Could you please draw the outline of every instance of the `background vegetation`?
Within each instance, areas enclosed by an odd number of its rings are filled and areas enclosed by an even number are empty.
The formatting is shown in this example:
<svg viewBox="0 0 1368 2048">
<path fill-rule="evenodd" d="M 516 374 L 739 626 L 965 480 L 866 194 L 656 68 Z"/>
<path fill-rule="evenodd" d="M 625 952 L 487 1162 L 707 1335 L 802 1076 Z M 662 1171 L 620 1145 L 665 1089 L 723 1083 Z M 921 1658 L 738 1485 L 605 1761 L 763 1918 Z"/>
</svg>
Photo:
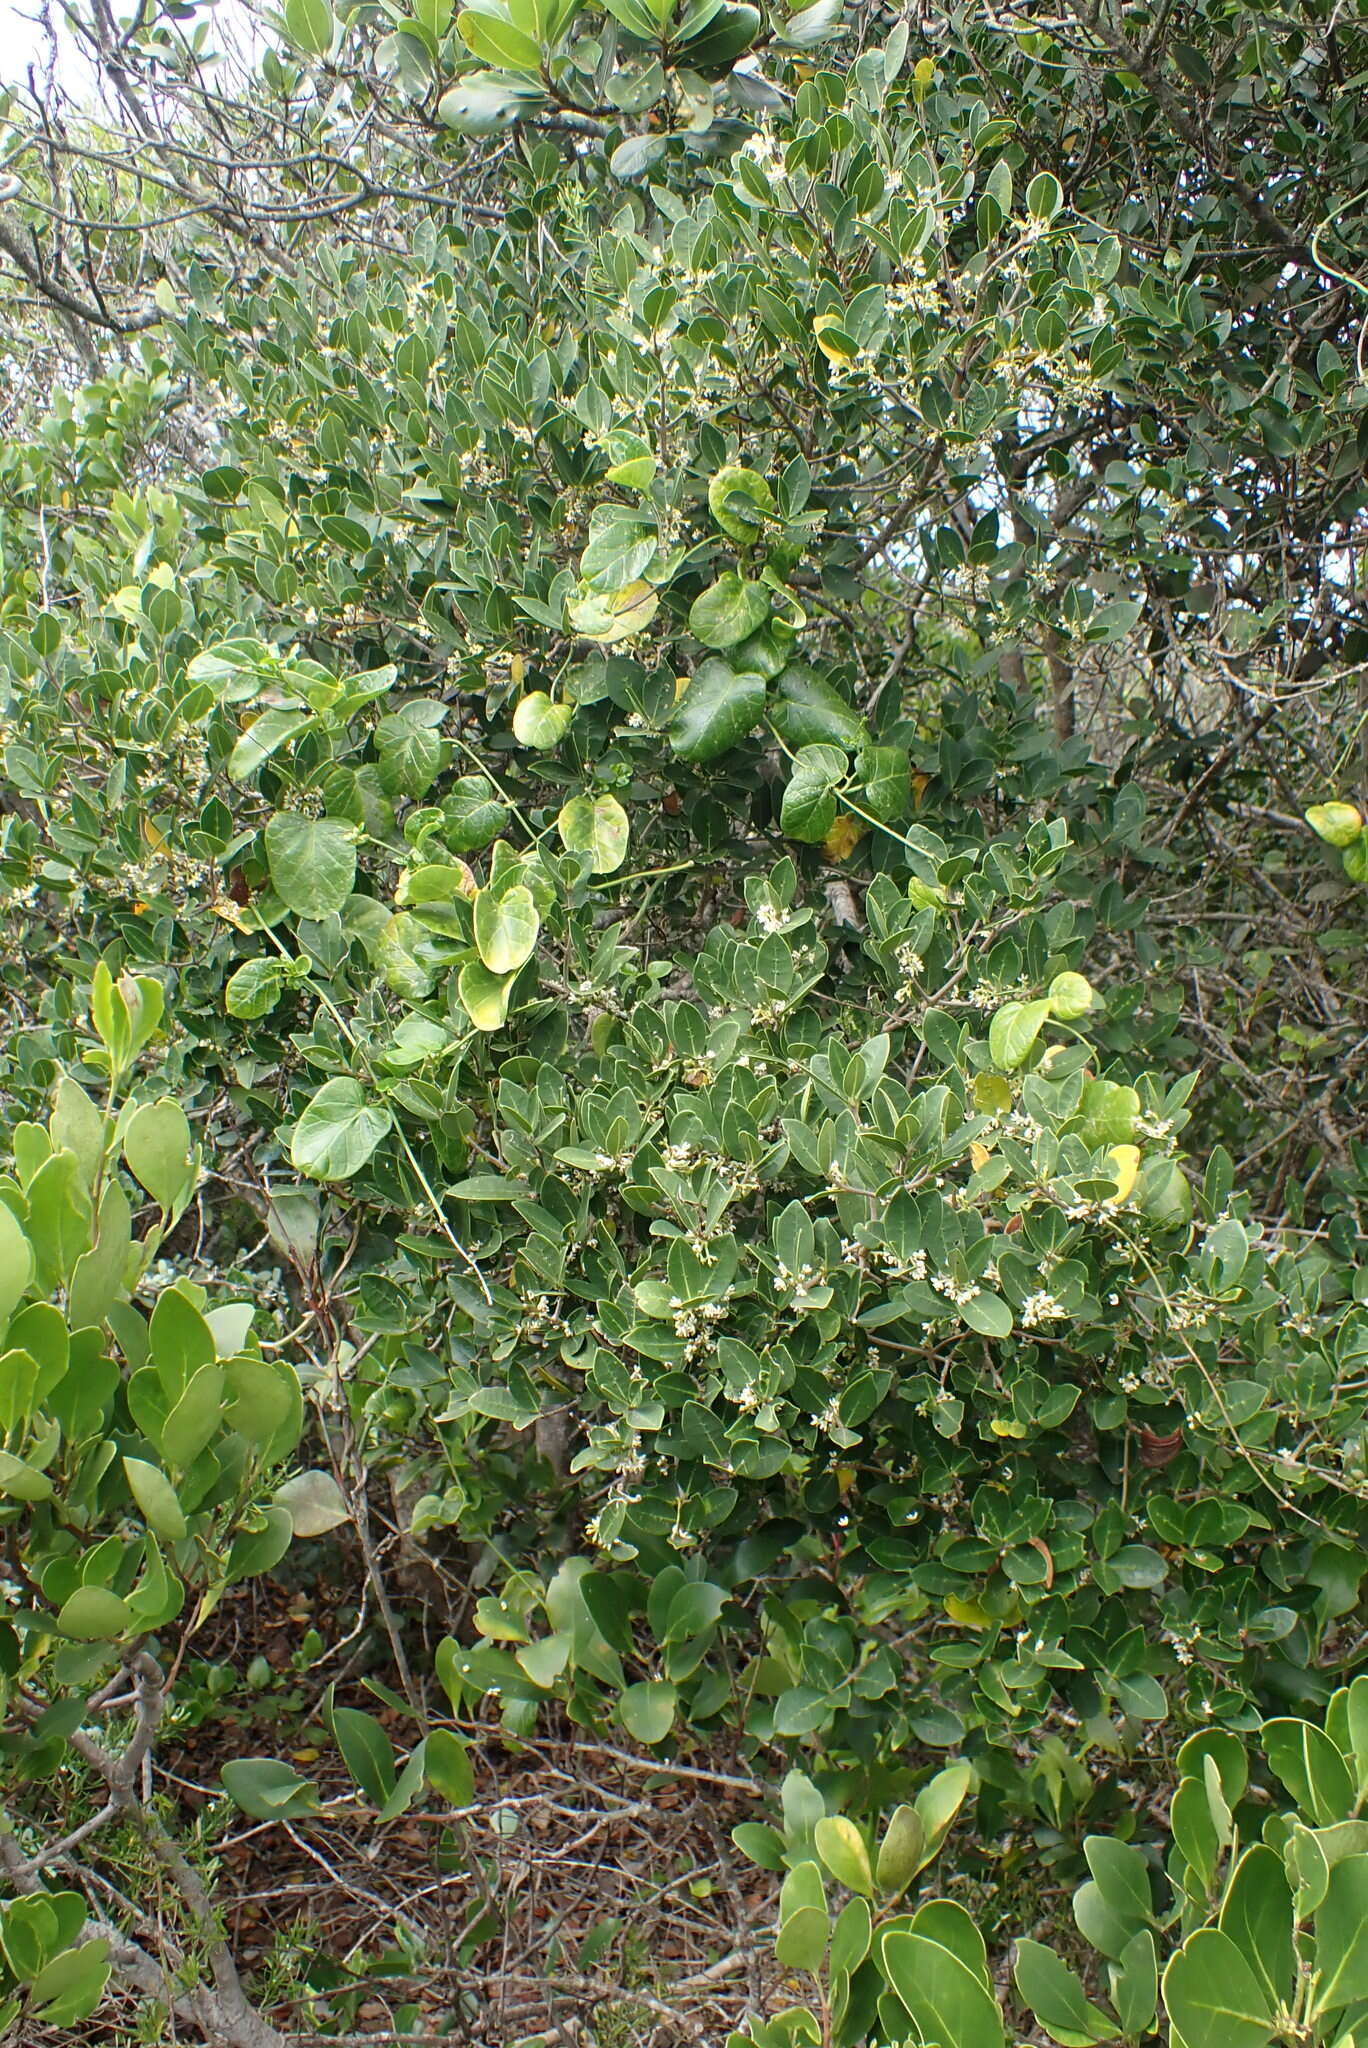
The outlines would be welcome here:
<svg viewBox="0 0 1368 2048">
<path fill-rule="evenodd" d="M 0 878 L 6 916 L 0 1224 L 3 1786 L 0 2017 L 23 2041 L 638 2040 L 989 2048 L 1009 2040 L 1236 2048 L 1368 2041 L 1368 1522 L 1363 778 L 1368 761 L 1363 24 L 1340 5 L 759 11 L 742 0 L 286 3 L 284 12 L 67 9 L 64 53 L 0 95 L 0 274 L 8 381 L 0 456 Z"/>
</svg>

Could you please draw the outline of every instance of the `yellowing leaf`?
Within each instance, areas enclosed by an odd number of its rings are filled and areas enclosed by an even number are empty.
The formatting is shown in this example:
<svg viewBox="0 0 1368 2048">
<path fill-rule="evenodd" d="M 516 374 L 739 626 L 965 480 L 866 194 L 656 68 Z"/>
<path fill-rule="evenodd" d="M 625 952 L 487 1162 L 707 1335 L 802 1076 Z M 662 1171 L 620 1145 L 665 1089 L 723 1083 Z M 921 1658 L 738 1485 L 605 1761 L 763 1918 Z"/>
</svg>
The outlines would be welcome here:
<svg viewBox="0 0 1368 2048">
<path fill-rule="evenodd" d="M 834 313 L 815 315 L 813 322 L 814 336 L 820 349 L 830 362 L 836 365 L 847 365 L 855 362 L 855 356 L 841 327 L 841 316 Z M 835 334 L 828 338 L 833 329 Z"/>
<path fill-rule="evenodd" d="M 841 813 L 837 818 L 822 843 L 824 852 L 829 861 L 838 862 L 847 860 L 868 831 L 868 826 L 864 822 L 850 814 Z"/>
<path fill-rule="evenodd" d="M 950 1620 L 962 1626 L 986 1629 L 992 1626 L 991 1618 L 977 1601 L 965 1601 L 950 1593 L 944 1597 L 944 1611 Z"/>
<path fill-rule="evenodd" d="M 1133 1189 L 1138 1173 L 1141 1157 L 1140 1148 L 1133 1144 L 1121 1144 L 1109 1148 L 1109 1156 L 1114 1164 L 1117 1182 L 1117 1193 L 1108 1199 L 1108 1206 L 1118 1205 L 1126 1200 Z"/>
<path fill-rule="evenodd" d="M 991 1155 L 988 1147 L 979 1142 L 971 1142 L 969 1149 L 972 1168 L 977 1172 L 982 1169 L 987 1163 Z"/>
</svg>

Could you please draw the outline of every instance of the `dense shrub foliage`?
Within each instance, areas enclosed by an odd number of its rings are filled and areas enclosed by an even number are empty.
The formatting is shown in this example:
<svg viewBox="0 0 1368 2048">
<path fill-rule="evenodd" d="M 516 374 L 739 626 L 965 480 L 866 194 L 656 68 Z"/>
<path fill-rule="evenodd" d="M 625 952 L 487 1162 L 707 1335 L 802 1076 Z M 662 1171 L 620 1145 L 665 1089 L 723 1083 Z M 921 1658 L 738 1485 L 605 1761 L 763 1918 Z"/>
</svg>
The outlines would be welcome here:
<svg viewBox="0 0 1368 2048">
<path fill-rule="evenodd" d="M 375 1696 L 411 1719 L 412 1741 L 329 1691 L 323 1709 L 358 1825 L 386 1829 L 423 1797 L 472 1808 L 471 1733 L 568 1726 L 679 1762 L 718 1747 L 783 1790 L 737 1845 L 782 1880 L 778 1962 L 815 1980 L 817 2004 L 754 2019 L 753 2041 L 989 2048 L 1018 2019 L 1062 2044 L 1165 2037 L 1179 2048 L 1363 2038 L 1368 1297 L 1359 1262 L 1368 1123 L 1362 1076 L 1363 452 L 1360 24 L 1313 7 L 918 17 L 735 4 L 374 8 L 288 0 L 235 71 L 187 8 L 75 24 L 112 106 L 54 117 L 36 87 L 5 95 L 0 285 L 27 357 L 0 452 L 0 878 L 6 910 L 0 1507 L 5 1529 L 5 2019 L 72 2026 L 114 1980 L 210 2040 L 275 2045 L 216 1914 L 210 1844 L 149 1795 L 152 1750 L 183 1665 L 231 1587 L 351 1540 Z M 306 1827 L 325 1805 L 308 1753 L 226 1760 L 222 1810 Z M 110 1827 L 178 1901 L 159 1937 L 100 1886 Z M 935 1861 L 984 1906 L 906 1895 Z M 460 1821 L 445 1853 L 470 1858 L 489 1931 L 498 1903 Z"/>
</svg>

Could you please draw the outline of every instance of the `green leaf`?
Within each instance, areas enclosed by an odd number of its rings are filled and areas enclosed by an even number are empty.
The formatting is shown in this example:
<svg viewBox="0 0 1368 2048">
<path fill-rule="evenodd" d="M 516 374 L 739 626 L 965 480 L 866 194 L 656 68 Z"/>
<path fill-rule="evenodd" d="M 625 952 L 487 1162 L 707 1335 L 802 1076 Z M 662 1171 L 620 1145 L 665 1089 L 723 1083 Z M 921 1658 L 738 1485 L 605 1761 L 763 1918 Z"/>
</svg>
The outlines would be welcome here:
<svg viewBox="0 0 1368 2048">
<path fill-rule="evenodd" d="M 342 909 L 352 891 L 356 870 L 356 853 L 352 828 L 332 818 L 311 818 L 297 812 L 277 812 L 266 825 L 265 842 L 272 883 L 283 904 L 296 915 L 316 921 Z"/>
<path fill-rule="evenodd" d="M 460 35 L 475 56 L 497 68 L 532 74 L 537 72 L 541 59 L 540 44 L 501 16 L 467 9 L 458 16 L 457 25 Z"/>
<path fill-rule="evenodd" d="M 1068 1022 L 1075 1021 L 1088 1013 L 1096 1004 L 1096 995 L 1091 985 L 1083 975 L 1072 971 L 1064 971 L 1054 977 L 1047 992 L 1051 1013 L 1057 1019 Z"/>
<path fill-rule="evenodd" d="M 1028 212 L 1033 219 L 1047 223 L 1053 220 L 1063 204 L 1063 194 L 1058 179 L 1048 172 L 1041 172 L 1032 179 L 1027 189 L 1026 202 Z"/>
<path fill-rule="evenodd" d="M 821 843 L 830 832 L 837 813 L 836 789 L 845 777 L 848 767 L 847 757 L 841 748 L 827 744 L 808 744 L 798 752 L 781 804 L 781 827 L 785 834 L 804 843 Z"/>
<path fill-rule="evenodd" d="M 383 1808 L 393 1793 L 397 1779 L 394 1750 L 388 1736 L 374 1717 L 358 1709 L 334 1708 L 331 1716 L 333 1732 L 347 1768 L 355 1783 L 374 1807 Z"/>
<path fill-rule="evenodd" d="M 1322 2015 L 1368 1998 L 1368 1854 L 1350 1855 L 1331 1869 L 1327 1893 L 1316 1915 L 1314 1963 L 1319 1976 L 1314 2010 Z"/>
<path fill-rule="evenodd" d="M 458 979 L 458 993 L 460 1001 L 475 1028 L 484 1032 L 491 1032 L 502 1027 L 507 1017 L 510 993 L 514 978 L 512 974 L 502 976 L 491 973 L 482 963 L 472 962 L 462 967 Z"/>
<path fill-rule="evenodd" d="M 424 1754 L 424 1769 L 428 1784 L 455 1808 L 463 1809 L 473 1805 L 475 1788 L 474 1773 L 468 1744 L 451 1731 L 439 1728 L 431 1730 L 426 1739 Z"/>
<path fill-rule="evenodd" d="M 1136 2037 L 1151 2031 L 1158 2004 L 1158 1964 L 1154 1935 L 1150 1929 L 1144 1928 L 1134 1935 L 1124 1946 L 1111 1971 L 1111 1996 L 1124 2032 Z"/>
<path fill-rule="evenodd" d="M 136 1179 L 168 1215 L 178 1213 L 188 1201 L 198 1179 L 199 1159 L 188 1120 L 181 1106 L 168 1096 L 136 1108 L 124 1128 L 122 1145 L 125 1162 Z"/>
<path fill-rule="evenodd" d="M 52 1481 L 47 1475 L 25 1461 L 6 1451 L 0 1450 L 0 1496 L 34 1503 L 49 1500 L 54 1492 Z"/>
<path fill-rule="evenodd" d="M 387 1824 L 407 1812 L 422 1790 L 426 1781 L 425 1738 L 417 1743 L 396 1780 L 394 1788 L 379 1808 L 377 1818 L 379 1825 Z"/>
<path fill-rule="evenodd" d="M 474 926 L 475 942 L 482 961 L 491 974 L 502 976 L 516 973 L 534 953 L 540 926 L 540 918 L 530 890 L 521 884 L 500 891 L 490 887 L 480 890 L 474 901 Z"/>
<path fill-rule="evenodd" d="M 480 138 L 500 133 L 524 115 L 544 104 L 546 94 L 534 83 L 496 71 L 473 74 L 461 80 L 442 95 L 437 107 L 437 118 L 445 126 L 463 135 Z"/>
<path fill-rule="evenodd" d="M 328 0 L 285 0 L 284 18 L 287 34 L 296 47 L 306 54 L 319 57 L 327 55 L 331 48 L 335 31 L 335 20 Z"/>
<path fill-rule="evenodd" d="M 49 1125 L 53 1148 L 69 1150 L 75 1154 L 80 1164 L 82 1178 L 87 1188 L 93 1189 L 103 1162 L 106 1144 L 106 1119 L 83 1089 L 71 1076 L 64 1074 L 59 1077 L 53 1092 L 53 1107 Z M 0 1303 L 0 1318 L 5 1313 Z"/>
<path fill-rule="evenodd" d="M 392 1117 L 389 1108 L 371 1103 L 362 1084 L 351 1078 L 341 1077 L 322 1084 L 297 1121 L 290 1147 L 290 1159 L 296 1170 L 311 1178 L 329 1181 L 346 1179 L 361 1170 L 392 1127 Z"/>
<path fill-rule="evenodd" d="M 299 1818 L 317 1811 L 320 1802 L 317 1787 L 288 1765 L 273 1758 L 244 1758 L 231 1761 L 222 1767 L 221 1778 L 225 1789 L 238 1807 L 254 1818 L 271 1821 Z"/>
<path fill-rule="evenodd" d="M 1281 1717 L 1264 1722 L 1261 1739 L 1269 1765 L 1289 1791 L 1306 1817 L 1320 1827 L 1351 1817 L 1357 1788 L 1340 1750 L 1321 1729 L 1299 1718 Z"/>
<path fill-rule="evenodd" d="M 1010 1335 L 1014 1325 L 1013 1313 L 1007 1303 L 998 1295 L 981 1287 L 978 1292 L 959 1305 L 959 1314 L 968 1327 L 985 1336 L 1000 1339 Z"/>
<path fill-rule="evenodd" d="M 813 4 L 790 16 L 779 32 L 779 40 L 789 47 L 801 49 L 811 48 L 829 39 L 839 31 L 844 11 L 844 0 L 813 0 Z"/>
<path fill-rule="evenodd" d="M 620 487 L 643 493 L 648 490 L 657 470 L 657 460 L 648 442 L 640 435 L 625 429 L 617 429 L 610 433 L 607 448 L 612 463 L 606 473 L 608 481 Z"/>
<path fill-rule="evenodd" d="M 284 986 L 283 962 L 267 958 L 257 958 L 246 962 L 234 972 L 225 986 L 224 997 L 225 1007 L 229 1015 L 242 1020 L 253 1020 L 267 1014 L 279 1000 Z"/>
<path fill-rule="evenodd" d="M 663 1681 L 646 1681 L 627 1686 L 618 1700 L 618 1712 L 623 1726 L 634 1739 L 647 1746 L 653 1746 L 665 1740 L 674 1725 L 677 1703 L 677 1693 L 674 1685 Z"/>
<path fill-rule="evenodd" d="M 761 17 L 757 8 L 748 4 L 726 4 L 705 11 L 705 25 L 682 42 L 682 56 L 689 67 L 705 75 L 726 71 L 751 48 L 761 27 Z"/>
<path fill-rule="evenodd" d="M 430 993 L 436 976 L 436 966 L 426 954 L 429 941 L 424 926 L 406 910 L 397 910 L 375 932 L 370 948 L 372 958 L 387 987 L 410 1002 L 421 1002 Z"/>
<path fill-rule="evenodd" d="M 1018 1991 L 1040 2025 L 1061 2048 L 1089 2048 L 1089 2044 L 1114 2040 L 1115 2030 L 1107 2015 L 1088 2000 L 1081 1981 L 1051 1949 L 1033 1940 L 1021 1939 L 1017 1942 L 1012 1974 Z"/>
<path fill-rule="evenodd" d="M 1041 1029 L 1052 1013 L 1051 1001 L 1045 999 L 1028 1002 L 1012 1001 L 1000 1007 L 991 1021 L 988 1040 L 990 1056 L 995 1066 L 1005 1072 L 1013 1071 L 1024 1063 L 1035 1043 Z"/>
<path fill-rule="evenodd" d="M 929 1861 L 941 1844 L 959 1813 L 974 1783 L 974 1771 L 971 1765 L 961 1762 L 949 1766 L 935 1775 L 918 1793 L 914 1809 L 926 1836 L 925 1860 Z"/>
<path fill-rule="evenodd" d="M 1272 2039 L 1272 2008 L 1262 1985 L 1234 1942 L 1218 1929 L 1208 1928 L 1195 1933 L 1169 1961 L 1163 1977 L 1163 2000 L 1170 2020 L 1186 2048 L 1267 2048 Z"/>
<path fill-rule="evenodd" d="M 449 791 L 442 808 L 441 836 L 451 850 L 460 854 L 477 851 L 486 846 L 503 831 L 509 816 L 508 807 L 498 796 L 492 783 L 482 775 L 468 775 L 458 779 Z"/>
<path fill-rule="evenodd" d="M 448 746 L 434 730 L 416 720 L 399 718 L 393 723 L 384 720 L 376 733 L 378 779 L 383 792 L 390 798 L 416 800 L 429 790 L 449 755 Z"/>
<path fill-rule="evenodd" d="M 83 1641 L 108 1640 L 124 1634 L 131 1626 L 133 1617 L 127 1602 L 108 1589 L 95 1585 L 83 1585 L 72 1592 L 57 1614 L 56 1625 L 61 1634 Z"/>
<path fill-rule="evenodd" d="M 181 1473 L 186 1472 L 220 1427 L 224 1376 L 222 1369 L 216 1362 L 198 1368 L 171 1408 L 157 1438 L 158 1447 L 167 1463 Z"/>
<path fill-rule="evenodd" d="M 766 479 L 755 470 L 738 464 L 726 464 L 714 475 L 709 484 L 708 499 L 709 510 L 719 529 L 737 542 L 748 545 L 754 541 L 763 530 L 766 515 L 774 513 L 773 493 Z"/>
<path fill-rule="evenodd" d="M 551 751 L 559 744 L 574 717 L 574 706 L 568 703 L 554 703 L 545 692 L 533 692 L 522 698 L 515 708 L 512 721 L 514 735 L 522 745 L 542 751 Z"/>
<path fill-rule="evenodd" d="M 795 751 L 809 745 L 824 743 L 852 750 L 864 745 L 865 723 L 828 680 L 805 663 L 791 663 L 782 670 L 775 685 L 775 697 L 769 709 L 770 722 L 786 745 Z M 910 770 L 906 755 L 894 747 L 874 751 L 891 758 L 893 775 L 901 774 L 900 803 L 909 787 Z"/>
<path fill-rule="evenodd" d="M 926 1852 L 926 1829 L 913 1806 L 903 1803 L 895 1810 L 888 1823 L 878 1853 L 875 1874 L 879 1890 L 895 1897 L 904 1890 L 928 1859 Z"/>
<path fill-rule="evenodd" d="M 858 1827 L 847 1816 L 826 1816 L 817 1823 L 814 1833 L 815 1847 L 832 1877 L 849 1890 L 867 1898 L 873 1896 L 874 1884 L 868 1848 Z"/>
<path fill-rule="evenodd" d="M 1107 1835 L 1088 1835 L 1084 1842 L 1084 1852 L 1091 1874 L 1111 1911 L 1121 1919 L 1143 1924 L 1152 1916 L 1152 1903 L 1148 1867 L 1143 1853 L 1136 1847 Z"/>
<path fill-rule="evenodd" d="M 781 828 L 787 837 L 805 844 L 820 844 L 826 840 L 836 821 L 838 807 L 836 795 L 828 782 L 818 777 L 797 773 L 791 778 L 784 791 L 781 806 Z"/>
<path fill-rule="evenodd" d="M 1364 832 L 1363 817 L 1356 807 L 1347 803 L 1333 801 L 1311 806 L 1304 814 L 1307 822 L 1318 836 L 1333 847 L 1345 849 Z"/>
<path fill-rule="evenodd" d="M 815 1975 L 821 1968 L 830 1934 L 830 1924 L 820 1872 L 815 1863 L 802 1859 L 790 1869 L 781 1888 L 779 1914 L 780 1924 L 775 1946 L 776 1957 L 783 1967 L 802 1970 Z"/>
<path fill-rule="evenodd" d="M 101 1937 L 65 1951 L 51 1960 L 27 1986 L 28 2014 L 40 2024 L 56 2029 L 68 2028 L 91 2016 L 100 2002 L 110 1974 L 109 1943 Z"/>
<path fill-rule="evenodd" d="M 351 1520 L 351 1511 L 334 1476 L 325 1470 L 310 1470 L 293 1474 L 276 1491 L 273 1504 L 289 1514 L 295 1538 L 306 1539 L 317 1537 Z"/>
<path fill-rule="evenodd" d="M 731 1829 L 731 1839 L 744 1856 L 761 1868 L 776 1874 L 785 1870 L 783 1839 L 774 1828 L 762 1823 L 742 1822 Z"/>
<path fill-rule="evenodd" d="M 705 645 L 719 650 L 734 647 L 758 630 L 769 618 L 771 606 L 769 594 L 763 585 L 745 580 L 735 571 L 727 571 L 694 601 L 689 614 L 689 631 Z"/>
<path fill-rule="evenodd" d="M 34 1275 L 34 1258 L 29 1240 L 11 1210 L 0 1200 L 0 1323 L 6 1322 L 25 1293 Z"/>
<path fill-rule="evenodd" d="M 1258 1842 L 1244 1851 L 1232 1874 L 1220 1910 L 1219 1929 L 1233 1940 L 1259 1979 L 1273 2005 L 1290 2004 L 1295 1968 L 1293 1899 L 1281 1857 L 1268 1845 Z"/>
<path fill-rule="evenodd" d="M 584 857 L 592 874 L 613 873 L 621 866 L 626 855 L 630 829 L 627 814 L 616 798 L 606 794 L 595 798 L 582 794 L 571 799 L 563 806 L 557 817 L 557 830 L 565 848 Z"/>
<path fill-rule="evenodd" d="M 169 1541 L 179 1541 L 186 1533 L 188 1524 L 174 1487 L 158 1467 L 142 1460 L 125 1456 L 122 1463 L 133 1496 L 148 1525 L 159 1535 Z"/>
<path fill-rule="evenodd" d="M 942 1944 L 916 1933 L 892 1932 L 883 1939 L 883 1955 L 890 1982 L 927 2042 L 934 2041 L 941 2048 L 1006 2048 L 1004 2027 L 997 2001 L 969 1965 Z"/>
<path fill-rule="evenodd" d="M 757 673 L 736 672 L 717 657 L 701 662 L 680 699 L 668 730 L 672 749 L 680 759 L 699 764 L 709 763 L 732 749 L 758 725 L 763 715 L 766 691 L 765 679 Z"/>
</svg>

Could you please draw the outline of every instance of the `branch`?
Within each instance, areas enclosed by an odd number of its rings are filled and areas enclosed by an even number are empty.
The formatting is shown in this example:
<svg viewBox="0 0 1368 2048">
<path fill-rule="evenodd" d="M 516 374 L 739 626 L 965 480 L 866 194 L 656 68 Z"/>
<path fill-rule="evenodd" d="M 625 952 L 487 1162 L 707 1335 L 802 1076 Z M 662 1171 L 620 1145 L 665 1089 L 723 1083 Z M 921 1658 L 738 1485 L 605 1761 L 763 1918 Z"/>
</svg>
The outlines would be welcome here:
<svg viewBox="0 0 1368 2048">
<path fill-rule="evenodd" d="M 126 316 L 120 316 L 84 302 L 55 283 L 19 239 L 4 223 L 0 221 L 0 249 L 34 290 L 71 319 L 121 335 L 134 333 L 150 327 L 163 317 L 159 309 L 153 306 Z M 0 191 L 0 202 L 15 195 L 9 188 L 15 182 L 10 179 Z"/>
<path fill-rule="evenodd" d="M 0 1867 L 18 1892 L 31 1894 L 41 1889 L 38 1870 L 55 1860 L 68 1861 L 69 1851 L 106 1819 L 124 1816 L 174 1885 L 213 1973 L 214 1986 L 182 1987 L 145 1948 L 102 1918 L 90 1917 L 80 1939 L 106 1941 L 114 1970 L 134 1990 L 196 2027 L 215 2048 L 287 2048 L 286 2040 L 248 2000 L 204 1882 L 156 1812 L 144 1803 L 140 1790 L 166 1700 L 162 1670 L 147 1652 L 138 1652 L 128 1666 L 134 1692 L 128 1700 L 107 1702 L 133 1708 L 134 1728 L 128 1744 L 117 1754 L 78 1729 L 68 1737 L 72 1747 L 103 1778 L 110 1797 L 101 1814 L 55 1845 L 27 1857 L 10 1829 L 0 1821 Z"/>
</svg>

